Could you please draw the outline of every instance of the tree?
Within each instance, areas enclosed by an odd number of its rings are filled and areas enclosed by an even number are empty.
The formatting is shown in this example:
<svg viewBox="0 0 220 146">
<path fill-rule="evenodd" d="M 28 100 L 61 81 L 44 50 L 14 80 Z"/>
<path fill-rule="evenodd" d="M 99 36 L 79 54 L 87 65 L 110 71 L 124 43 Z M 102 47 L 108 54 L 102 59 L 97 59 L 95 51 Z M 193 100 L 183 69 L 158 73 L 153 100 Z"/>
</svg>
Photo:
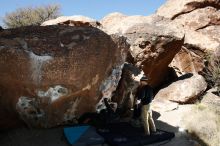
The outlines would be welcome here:
<svg viewBox="0 0 220 146">
<path fill-rule="evenodd" d="M 60 6 L 56 4 L 51 4 L 51 5 L 35 7 L 20 8 L 15 10 L 14 12 L 8 13 L 5 16 L 3 20 L 4 23 L 6 27 L 10 28 L 14 28 L 23 26 L 36 25 L 41 25 L 41 23 L 48 20 L 58 18 L 56 17 L 60 16 Z"/>
</svg>

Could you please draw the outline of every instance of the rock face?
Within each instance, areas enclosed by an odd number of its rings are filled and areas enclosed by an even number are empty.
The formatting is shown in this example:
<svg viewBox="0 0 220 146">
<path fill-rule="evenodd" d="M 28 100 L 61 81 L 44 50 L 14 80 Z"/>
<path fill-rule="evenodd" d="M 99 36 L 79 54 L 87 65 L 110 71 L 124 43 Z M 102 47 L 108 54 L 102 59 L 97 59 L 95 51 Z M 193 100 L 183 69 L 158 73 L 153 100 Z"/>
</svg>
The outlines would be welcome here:
<svg viewBox="0 0 220 146">
<path fill-rule="evenodd" d="M 143 16 L 126 16 L 122 14 L 118 13 L 114 13 L 108 15 L 101 20 L 104 29 L 103 30 L 110 34 L 116 34 L 118 33 L 128 38 L 128 41 L 131 46 L 130 49 L 130 56 L 127 61 L 133 64 L 140 69 L 142 69 L 146 75 L 148 75 L 150 79 L 149 82 L 152 86 L 157 86 L 161 84 L 166 77 L 168 70 L 168 65 L 172 60 L 176 53 L 180 50 L 183 43 L 183 39 L 184 33 L 181 31 L 182 27 L 177 26 L 167 19 L 155 15 L 147 17 Z"/>
<path fill-rule="evenodd" d="M 184 0 L 180 1 L 176 0 L 168 0 L 166 3 L 157 10 L 157 14 L 165 17 L 168 18 L 172 19 L 172 20 L 177 18 L 178 16 L 189 13 L 196 10 L 200 8 L 205 8 L 209 6 L 211 6 L 218 9 L 220 8 L 219 4 L 219 0 Z M 170 11 L 167 11 L 168 10 Z"/>
<path fill-rule="evenodd" d="M 217 108 L 216 108 L 219 112 L 219 116 L 220 114 L 220 109 L 218 107 L 220 106 L 220 96 L 218 96 L 215 94 L 213 93 L 217 93 L 217 90 L 215 89 L 210 89 L 210 91 L 209 89 L 203 97 L 201 103 L 204 104 L 210 105 L 212 107 L 216 106 Z"/>
<path fill-rule="evenodd" d="M 155 99 L 159 100 L 160 99 L 166 99 L 179 103 L 192 103 L 196 101 L 201 94 L 205 91 L 207 87 L 207 83 L 206 83 L 204 78 L 201 75 L 195 74 L 194 75 L 190 77 L 191 74 L 189 74 L 181 77 L 183 78 L 179 80 L 162 89 L 156 94 Z"/>
<path fill-rule="evenodd" d="M 182 1 L 176 0 L 168 0 L 165 4 L 158 9 L 156 14 L 168 18 L 174 22 L 178 25 L 184 26 L 185 36 L 184 45 L 181 52 L 177 54 L 174 60 L 174 65 L 172 62 L 171 66 L 175 66 L 177 68 L 183 73 L 195 72 L 199 72 L 203 70 L 204 66 L 204 54 L 207 52 L 212 52 L 220 48 L 220 35 L 219 31 L 220 21 L 220 4 L 219 0 L 180 0 Z M 182 60 L 178 58 L 185 58 Z M 188 63 L 192 61 L 194 63 Z"/>
<path fill-rule="evenodd" d="M 112 96 L 112 101 L 116 102 L 119 104 L 121 113 L 121 117 L 126 117 L 131 115 L 132 114 L 130 109 L 133 108 L 134 101 L 134 97 L 136 93 L 137 89 L 139 85 L 140 78 L 142 77 L 144 73 L 139 69 L 132 64 L 126 62 L 122 71 L 122 75 L 119 83 L 115 93 L 113 97 Z"/>
<path fill-rule="evenodd" d="M 171 111 L 177 109 L 178 109 L 179 105 L 178 103 L 170 101 L 166 99 L 158 98 L 154 99 L 152 102 L 152 106 L 151 104 L 152 109 L 158 112 L 166 112 Z"/>
<path fill-rule="evenodd" d="M 93 27 L 80 27 L 58 26 L 46 26 L 44 27 L 29 27 L 4 30 L 0 32 L 0 110 L 0 116 L 4 118 L 0 122 L 0 128 L 10 126 L 18 121 L 15 117 L 16 114 L 30 126 L 45 127 L 51 127 L 72 121 L 86 112 L 96 111 L 102 103 L 102 97 L 110 98 L 113 92 L 116 88 L 121 76 L 122 68 L 125 61 L 126 55 L 129 47 L 124 37 L 119 37 L 115 35 L 110 36 L 98 29 Z"/>
<path fill-rule="evenodd" d="M 172 67 L 176 70 L 177 75 L 180 76 L 186 73 L 197 73 L 203 70 L 204 66 L 204 64 L 203 57 L 200 56 L 192 51 L 189 50 L 183 46 L 181 50 L 176 54 L 170 65 Z M 201 51 L 197 50 L 197 54 L 198 53 L 203 56 L 203 53 Z"/>
<path fill-rule="evenodd" d="M 104 31 L 110 34 L 119 33 L 122 31 L 120 30 L 118 29 L 123 29 L 123 27 L 124 27 L 122 23 L 120 23 L 121 21 L 122 20 L 126 18 L 127 16 L 128 18 L 128 16 L 118 12 L 113 12 L 115 13 L 111 13 L 106 16 L 102 19 L 101 19 L 100 23 L 105 27 L 103 27 Z M 121 26 L 118 25 L 121 24 Z M 127 25 L 129 25 L 128 23 Z M 135 21 L 134 22 L 135 24 Z"/>
<path fill-rule="evenodd" d="M 86 26 L 101 27 L 101 24 L 97 21 L 88 17 L 83 16 L 79 15 L 74 15 L 76 16 L 62 16 L 55 19 L 49 20 L 42 23 L 42 26 L 53 25 L 60 25 L 75 26 Z"/>
</svg>

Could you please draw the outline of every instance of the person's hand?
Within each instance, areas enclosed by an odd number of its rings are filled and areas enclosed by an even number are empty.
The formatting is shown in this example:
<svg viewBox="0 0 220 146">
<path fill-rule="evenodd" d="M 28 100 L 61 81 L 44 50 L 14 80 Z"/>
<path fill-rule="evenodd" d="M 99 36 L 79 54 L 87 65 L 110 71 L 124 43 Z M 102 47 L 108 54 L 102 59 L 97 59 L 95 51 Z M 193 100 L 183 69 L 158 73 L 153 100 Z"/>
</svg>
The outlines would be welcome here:
<svg viewBox="0 0 220 146">
<path fill-rule="evenodd" d="M 138 106 L 141 102 L 141 100 L 137 100 L 136 103 Z"/>
</svg>

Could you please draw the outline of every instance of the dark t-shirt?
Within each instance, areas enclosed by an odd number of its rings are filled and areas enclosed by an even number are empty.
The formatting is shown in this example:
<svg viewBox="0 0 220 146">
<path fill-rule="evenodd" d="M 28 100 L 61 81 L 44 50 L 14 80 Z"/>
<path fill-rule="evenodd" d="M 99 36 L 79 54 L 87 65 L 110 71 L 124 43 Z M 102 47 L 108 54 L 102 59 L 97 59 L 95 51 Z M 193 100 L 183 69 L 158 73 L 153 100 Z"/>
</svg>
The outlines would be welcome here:
<svg viewBox="0 0 220 146">
<path fill-rule="evenodd" d="M 138 93 L 137 98 L 139 100 L 141 100 L 142 105 L 146 105 L 152 102 L 153 98 L 154 98 L 152 86 L 151 88 L 149 85 L 144 85 L 146 86 L 143 86 L 138 89 Z"/>
</svg>

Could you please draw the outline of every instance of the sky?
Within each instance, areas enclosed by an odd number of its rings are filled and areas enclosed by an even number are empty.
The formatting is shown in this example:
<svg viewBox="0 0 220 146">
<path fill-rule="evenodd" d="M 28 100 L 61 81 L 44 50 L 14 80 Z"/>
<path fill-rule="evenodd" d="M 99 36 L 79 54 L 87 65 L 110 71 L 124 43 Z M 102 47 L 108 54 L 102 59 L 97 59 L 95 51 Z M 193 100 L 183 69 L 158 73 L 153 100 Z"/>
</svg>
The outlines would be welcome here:
<svg viewBox="0 0 220 146">
<path fill-rule="evenodd" d="M 90 17 L 94 19 L 99 20 L 105 16 L 106 15 L 112 12 L 120 12 L 129 15 L 149 15 L 154 13 L 161 5 L 165 3 L 166 0 L 1 0 L 0 19 L 0 25 L 2 25 L 2 19 L 6 13 L 8 13 L 12 12 L 18 8 L 26 7 L 31 6 L 33 7 L 38 6 L 50 4 L 60 4 L 61 8 L 61 14 L 66 16 L 77 15 L 82 15 Z"/>
</svg>

